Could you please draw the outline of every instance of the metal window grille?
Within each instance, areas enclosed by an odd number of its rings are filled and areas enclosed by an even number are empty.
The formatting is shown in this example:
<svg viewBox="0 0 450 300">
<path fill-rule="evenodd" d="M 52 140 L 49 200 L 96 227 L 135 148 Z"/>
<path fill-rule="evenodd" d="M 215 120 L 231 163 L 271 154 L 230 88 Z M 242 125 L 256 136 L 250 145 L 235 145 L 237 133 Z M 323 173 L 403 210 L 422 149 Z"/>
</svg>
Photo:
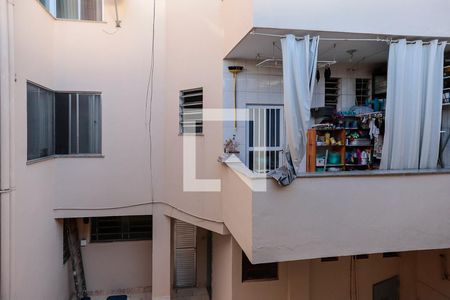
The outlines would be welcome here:
<svg viewBox="0 0 450 300">
<path fill-rule="evenodd" d="M 370 98 L 370 80 L 368 79 L 364 79 L 359 78 L 355 79 L 355 85 L 356 101 L 356 105 L 365 105 L 366 101 L 366 100 Z"/>
<path fill-rule="evenodd" d="M 327 107 L 335 109 L 337 108 L 338 99 L 340 94 L 340 79 L 338 78 L 328 78 L 330 79 L 325 79 L 325 107 Z"/>
<path fill-rule="evenodd" d="M 250 120 L 248 123 L 247 135 L 248 139 L 247 164 L 250 169 L 258 173 L 265 173 L 281 166 L 283 158 L 282 152 L 284 147 L 284 123 L 283 106 L 277 105 L 270 106 L 249 106 L 249 116 Z"/>
<path fill-rule="evenodd" d="M 202 114 L 203 106 L 203 88 L 187 90 L 180 92 L 179 116 L 180 122 L 180 134 L 189 133 L 198 134 L 203 133 L 203 118 Z"/>
<path fill-rule="evenodd" d="M 121 216 L 119 217 L 101 217 L 91 218 L 91 241 L 94 242 L 129 241 L 136 240 L 152 240 L 152 216 Z"/>
</svg>

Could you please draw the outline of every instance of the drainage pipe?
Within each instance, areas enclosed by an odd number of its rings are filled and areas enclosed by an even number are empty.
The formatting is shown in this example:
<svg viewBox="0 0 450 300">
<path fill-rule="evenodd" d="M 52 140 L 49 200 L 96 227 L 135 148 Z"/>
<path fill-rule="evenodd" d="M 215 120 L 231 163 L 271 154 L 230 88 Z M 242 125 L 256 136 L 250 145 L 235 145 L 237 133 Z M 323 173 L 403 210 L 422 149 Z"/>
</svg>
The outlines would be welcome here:
<svg viewBox="0 0 450 300">
<path fill-rule="evenodd" d="M 1 261 L 0 270 L 0 299 L 5 300 L 12 299 L 12 260 L 12 212 L 14 197 L 14 140 L 13 135 L 14 113 L 14 84 L 15 80 L 14 55 L 13 20 L 13 12 L 14 4 L 13 0 L 0 0 L 0 235 L 0 255 Z"/>
</svg>

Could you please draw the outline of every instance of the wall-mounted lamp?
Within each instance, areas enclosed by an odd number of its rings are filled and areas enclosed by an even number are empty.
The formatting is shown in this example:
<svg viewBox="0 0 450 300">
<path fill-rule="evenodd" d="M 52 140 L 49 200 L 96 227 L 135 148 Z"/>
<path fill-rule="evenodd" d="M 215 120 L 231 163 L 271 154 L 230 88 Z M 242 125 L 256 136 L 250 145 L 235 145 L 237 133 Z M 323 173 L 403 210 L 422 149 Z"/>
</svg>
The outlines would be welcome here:
<svg viewBox="0 0 450 300">
<path fill-rule="evenodd" d="M 234 84 L 234 128 L 236 131 L 237 127 L 237 75 L 241 72 L 243 71 L 243 66 L 229 66 L 228 68 L 229 72 L 233 74 Z"/>
</svg>

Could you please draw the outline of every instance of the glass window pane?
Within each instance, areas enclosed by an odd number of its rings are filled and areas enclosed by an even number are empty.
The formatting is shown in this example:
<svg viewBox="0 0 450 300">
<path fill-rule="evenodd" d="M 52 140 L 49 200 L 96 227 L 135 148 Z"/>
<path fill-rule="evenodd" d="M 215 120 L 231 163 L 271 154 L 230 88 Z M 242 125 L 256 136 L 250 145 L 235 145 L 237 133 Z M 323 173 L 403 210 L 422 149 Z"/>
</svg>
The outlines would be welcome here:
<svg viewBox="0 0 450 300">
<path fill-rule="evenodd" d="M 56 16 L 57 18 L 68 19 L 79 19 L 78 4 L 78 0 L 56 0 Z"/>
<path fill-rule="evenodd" d="M 54 132 L 53 111 L 54 97 L 53 93 L 28 83 L 27 88 L 27 159 L 29 160 L 47 156 L 54 154 Z"/>
<path fill-rule="evenodd" d="M 78 118 L 78 114 L 77 95 L 75 94 L 70 94 L 70 108 L 71 106 L 70 112 L 71 116 L 70 117 L 70 154 L 77 154 L 78 152 L 78 122 L 77 124 Z"/>
<path fill-rule="evenodd" d="M 102 15 L 101 17 L 102 9 L 101 5 L 102 1 L 100 0 L 80 0 L 81 14 L 81 18 L 82 20 L 86 20 L 101 21 L 102 17 Z"/>
<path fill-rule="evenodd" d="M 101 153 L 101 149 L 100 145 L 101 139 L 101 126 L 100 122 L 101 114 L 100 95 L 84 95 L 80 94 L 79 97 L 79 153 Z"/>
<path fill-rule="evenodd" d="M 41 3 L 48 9 L 49 9 L 49 0 L 40 0 Z"/>
<path fill-rule="evenodd" d="M 69 108 L 69 94 L 63 93 L 57 93 L 55 96 L 55 154 L 69 154 Z"/>
</svg>

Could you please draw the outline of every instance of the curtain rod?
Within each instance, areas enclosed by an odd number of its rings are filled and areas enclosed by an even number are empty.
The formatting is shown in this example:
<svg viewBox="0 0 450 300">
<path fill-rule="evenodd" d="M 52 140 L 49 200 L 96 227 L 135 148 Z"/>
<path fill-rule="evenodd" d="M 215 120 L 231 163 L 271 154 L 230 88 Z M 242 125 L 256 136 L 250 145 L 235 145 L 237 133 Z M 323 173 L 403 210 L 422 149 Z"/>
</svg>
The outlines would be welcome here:
<svg viewBox="0 0 450 300">
<path fill-rule="evenodd" d="M 356 41 L 377 42 L 396 43 L 400 40 L 385 39 L 377 38 L 334 38 L 320 37 L 321 42 L 322 41 Z M 253 35 L 267 36 L 271 37 L 286 38 L 287 35 L 282 35 L 265 33 L 261 33 L 253 31 L 251 31 L 250 34 Z M 297 37 L 296 35 L 296 39 L 303 39 L 303 37 Z M 407 43 L 416 43 L 413 41 L 407 41 Z M 447 47 L 450 43 L 448 40 L 447 42 Z M 431 42 L 424 42 L 424 44 L 428 44 Z M 441 44 L 441 42 L 438 43 Z"/>
</svg>

